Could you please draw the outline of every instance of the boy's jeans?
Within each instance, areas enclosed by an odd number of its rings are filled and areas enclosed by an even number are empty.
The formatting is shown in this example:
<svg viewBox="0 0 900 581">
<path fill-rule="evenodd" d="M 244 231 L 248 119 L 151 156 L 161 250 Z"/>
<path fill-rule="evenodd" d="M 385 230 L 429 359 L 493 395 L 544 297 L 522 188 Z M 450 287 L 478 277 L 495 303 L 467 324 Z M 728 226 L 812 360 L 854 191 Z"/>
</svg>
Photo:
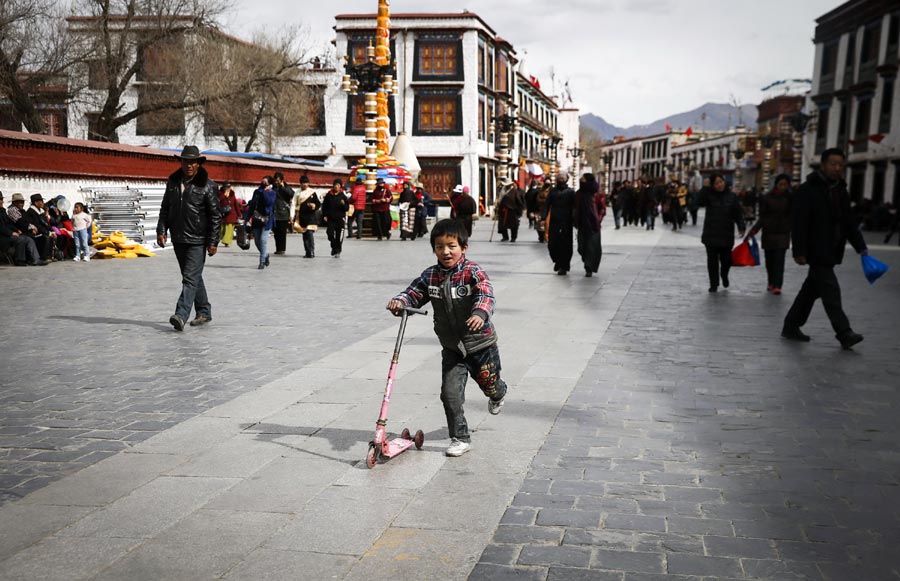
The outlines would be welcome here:
<svg viewBox="0 0 900 581">
<path fill-rule="evenodd" d="M 73 233 L 75 248 L 75 257 L 77 258 L 83 256 L 87 257 L 90 255 L 89 246 L 89 231 L 88 229 L 73 231 Z"/>
<path fill-rule="evenodd" d="M 467 442 L 471 441 L 463 407 L 465 400 L 465 389 L 468 377 L 470 374 L 485 395 L 494 401 L 498 401 L 506 395 L 507 385 L 500 377 L 501 365 L 497 344 L 470 354 L 464 357 L 457 352 L 442 348 L 442 375 L 441 398 L 447 420 L 449 436 Z"/>
</svg>

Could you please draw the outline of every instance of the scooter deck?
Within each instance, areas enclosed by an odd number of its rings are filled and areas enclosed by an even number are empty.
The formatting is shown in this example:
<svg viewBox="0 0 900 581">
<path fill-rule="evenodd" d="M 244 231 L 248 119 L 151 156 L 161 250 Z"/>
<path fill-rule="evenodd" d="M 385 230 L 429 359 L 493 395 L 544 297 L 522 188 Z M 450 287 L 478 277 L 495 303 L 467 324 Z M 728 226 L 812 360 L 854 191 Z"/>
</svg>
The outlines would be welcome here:
<svg viewBox="0 0 900 581">
<path fill-rule="evenodd" d="M 387 442 L 387 445 L 382 447 L 382 455 L 390 458 L 400 454 L 407 449 L 414 445 L 414 441 L 410 439 L 406 439 L 397 437 Z"/>
</svg>

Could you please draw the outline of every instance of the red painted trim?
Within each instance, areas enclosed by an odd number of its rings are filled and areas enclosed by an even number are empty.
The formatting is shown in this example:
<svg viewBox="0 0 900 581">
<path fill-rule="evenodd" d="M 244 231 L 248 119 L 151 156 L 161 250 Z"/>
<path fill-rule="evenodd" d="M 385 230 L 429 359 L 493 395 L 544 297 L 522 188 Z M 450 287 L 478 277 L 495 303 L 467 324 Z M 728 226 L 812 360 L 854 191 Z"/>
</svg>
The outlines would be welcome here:
<svg viewBox="0 0 900 581">
<path fill-rule="evenodd" d="M 0 131 L 0 170 L 8 174 L 34 175 L 38 174 L 55 179 L 78 178 L 96 178 L 106 180 L 165 180 L 180 166 L 173 152 L 141 147 L 30 134 L 10 131 Z M 204 165 L 211 177 L 218 182 L 230 181 L 235 185 L 255 185 L 266 175 L 281 171 L 290 185 L 298 183 L 301 175 L 307 175 L 312 186 L 330 187 L 335 177 L 346 179 L 350 170 L 343 169 L 241 159 L 210 155 Z"/>
</svg>

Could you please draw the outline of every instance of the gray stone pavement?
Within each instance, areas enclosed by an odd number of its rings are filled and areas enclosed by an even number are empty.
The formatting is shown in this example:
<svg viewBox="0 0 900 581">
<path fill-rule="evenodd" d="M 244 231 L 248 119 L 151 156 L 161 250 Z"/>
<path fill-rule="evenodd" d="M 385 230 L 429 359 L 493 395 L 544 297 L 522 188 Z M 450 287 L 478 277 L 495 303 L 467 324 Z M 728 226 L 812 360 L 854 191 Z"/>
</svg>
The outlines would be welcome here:
<svg viewBox="0 0 900 581">
<path fill-rule="evenodd" d="M 487 267 L 497 290 L 503 374 L 514 388 L 501 416 L 488 416 L 480 393 L 471 390 L 467 414 L 474 429 L 472 453 L 454 460 L 442 456 L 447 434 L 437 393 L 439 352 L 427 319 L 413 318 L 401 358 L 389 429 L 423 428 L 426 444 L 369 471 L 361 464 L 377 413 L 397 326 L 382 305 L 430 261 L 426 242 L 347 241 L 342 260 L 298 258 L 299 237 L 290 237 L 288 255 L 259 273 L 252 252 L 230 249 L 210 261 L 206 276 L 214 308 L 214 324 L 176 335 L 166 323 L 178 292 L 177 268 L 171 255 L 144 260 L 59 264 L 40 269 L 0 269 L 5 329 L 0 362 L 0 486 L 7 501 L 0 509 L 0 579 L 410 578 L 489 579 L 727 579 L 887 579 L 897 577 L 900 506 L 896 375 L 900 252 L 873 244 L 873 252 L 896 270 L 870 288 L 852 255 L 840 272 L 848 315 L 866 339 L 854 352 L 841 352 L 819 307 L 806 329 L 815 339 L 805 346 L 778 340 L 781 319 L 801 280 L 802 270 L 789 266 L 784 297 L 766 295 L 762 268 L 735 271 L 730 291 L 707 295 L 704 258 L 695 229 L 680 233 L 605 229 L 607 254 L 596 278 L 553 276 L 544 249 L 525 231 L 517 244 L 486 243 L 489 223 L 480 222 L 469 255 Z"/>
</svg>

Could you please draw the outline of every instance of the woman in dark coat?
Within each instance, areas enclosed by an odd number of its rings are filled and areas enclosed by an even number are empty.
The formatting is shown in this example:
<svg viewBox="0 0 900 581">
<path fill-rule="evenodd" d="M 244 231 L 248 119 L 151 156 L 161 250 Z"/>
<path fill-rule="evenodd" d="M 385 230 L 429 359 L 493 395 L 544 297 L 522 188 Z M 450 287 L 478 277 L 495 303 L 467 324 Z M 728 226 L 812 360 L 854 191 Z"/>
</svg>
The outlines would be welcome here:
<svg viewBox="0 0 900 581">
<path fill-rule="evenodd" d="M 762 247 L 764 251 L 768 282 L 767 290 L 779 296 L 782 291 L 786 250 L 790 247 L 791 227 L 791 200 L 790 177 L 786 174 L 781 174 L 775 177 L 775 187 L 770 193 L 761 199 L 759 207 L 759 220 L 750 228 L 749 235 L 754 235 L 762 229 Z"/>
<path fill-rule="evenodd" d="M 567 186 L 568 176 L 565 172 L 561 172 L 556 179 L 556 185 L 548 195 L 544 217 L 547 223 L 546 227 L 549 253 L 554 265 L 554 269 L 558 275 L 566 275 L 571 268 L 570 264 L 573 253 L 573 232 L 575 200 L 575 192 Z"/>
<path fill-rule="evenodd" d="M 269 265 L 270 260 L 267 248 L 269 233 L 274 225 L 274 209 L 276 194 L 273 185 L 274 179 L 270 176 L 264 176 L 259 187 L 255 190 L 247 209 L 247 213 L 244 218 L 246 223 L 251 223 L 253 231 L 255 243 L 259 251 L 259 260 L 258 269 L 262 270 Z"/>
<path fill-rule="evenodd" d="M 577 249 L 582 258 L 585 270 L 585 276 L 590 277 L 598 270 L 602 255 L 602 243 L 600 235 L 600 225 L 605 212 L 605 201 L 599 190 L 599 185 L 592 173 L 585 173 L 581 179 L 581 185 L 576 193 L 575 210 L 575 225 L 578 230 L 577 239 Z"/>
<path fill-rule="evenodd" d="M 709 292 L 717 292 L 721 273 L 721 283 L 726 289 L 729 285 L 728 275 L 731 265 L 731 254 L 734 243 L 734 225 L 738 226 L 739 236 L 744 237 L 745 226 L 742 209 L 737 196 L 730 189 L 723 176 L 717 172 L 710 175 L 711 188 L 702 190 L 698 205 L 706 207 L 706 211 L 701 241 L 706 246 L 709 281 Z"/>
</svg>

